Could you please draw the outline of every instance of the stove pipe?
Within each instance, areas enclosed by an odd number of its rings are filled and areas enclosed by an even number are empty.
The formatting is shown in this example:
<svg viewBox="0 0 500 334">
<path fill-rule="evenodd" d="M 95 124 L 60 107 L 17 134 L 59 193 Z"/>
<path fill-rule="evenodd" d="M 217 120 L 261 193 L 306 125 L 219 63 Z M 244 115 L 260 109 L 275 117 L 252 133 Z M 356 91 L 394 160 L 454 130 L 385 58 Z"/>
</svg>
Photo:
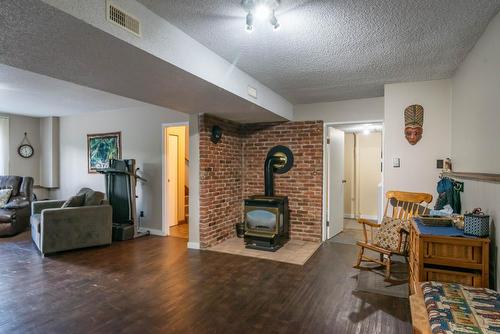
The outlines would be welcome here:
<svg viewBox="0 0 500 334">
<path fill-rule="evenodd" d="M 282 162 L 282 158 L 277 156 L 268 156 L 265 161 L 264 166 L 264 174 L 265 192 L 265 196 L 270 196 L 268 197 L 274 196 L 274 172 L 275 164 Z"/>
</svg>

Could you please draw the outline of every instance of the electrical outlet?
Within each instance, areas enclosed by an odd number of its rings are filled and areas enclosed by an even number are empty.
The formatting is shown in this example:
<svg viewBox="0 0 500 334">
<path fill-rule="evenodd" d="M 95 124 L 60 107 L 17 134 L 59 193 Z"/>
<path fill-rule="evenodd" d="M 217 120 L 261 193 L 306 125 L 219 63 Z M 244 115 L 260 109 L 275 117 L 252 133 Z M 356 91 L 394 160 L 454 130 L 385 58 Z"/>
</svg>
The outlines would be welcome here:
<svg viewBox="0 0 500 334">
<path fill-rule="evenodd" d="M 393 167 L 395 168 L 399 168 L 400 166 L 400 158 L 393 158 Z"/>
</svg>

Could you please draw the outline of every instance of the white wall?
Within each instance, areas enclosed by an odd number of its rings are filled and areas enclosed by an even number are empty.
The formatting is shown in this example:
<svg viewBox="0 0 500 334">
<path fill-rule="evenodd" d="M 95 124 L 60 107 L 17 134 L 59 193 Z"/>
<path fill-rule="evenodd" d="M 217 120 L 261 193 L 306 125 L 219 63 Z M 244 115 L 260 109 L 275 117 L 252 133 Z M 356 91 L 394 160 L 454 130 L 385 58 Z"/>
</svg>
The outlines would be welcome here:
<svg viewBox="0 0 500 334">
<path fill-rule="evenodd" d="M 59 136 L 60 132 L 59 125 L 59 117 L 46 117 L 41 119 L 40 120 L 40 143 L 41 147 L 40 166 L 39 170 L 40 172 L 40 186 L 47 188 L 59 188 L 59 145 L 60 147 Z"/>
<path fill-rule="evenodd" d="M 326 122 L 354 122 L 383 120 L 384 116 L 384 97 L 378 97 L 376 98 L 370 98 L 323 103 L 307 104 L 298 105 L 294 106 L 294 120 L 297 121 L 318 120 L 322 120 Z"/>
<path fill-rule="evenodd" d="M 482 37 L 460 67 L 453 79 L 452 122 L 452 148 L 454 168 L 456 171 L 494 173 L 500 173 L 500 150 L 499 146 L 500 136 L 499 128 L 500 124 L 500 13 L 490 24 Z"/>
<path fill-rule="evenodd" d="M 500 13 L 490 23 L 485 32 L 459 68 L 453 79 L 452 110 L 452 143 L 451 154 L 454 171 L 472 172 L 500 173 L 500 59 Z M 497 245 L 500 239 L 500 184 L 471 181 L 465 181 L 465 191 L 462 196 L 462 206 L 465 211 L 479 206 L 491 216 L 495 232 L 494 237 Z M 495 263 L 498 269 L 500 264 L 497 253 L 497 247 L 492 254 Z M 496 288 L 500 286 L 500 277 L 497 273 Z"/>
<path fill-rule="evenodd" d="M 450 125 L 451 95 L 451 80 L 437 80 L 433 81 L 392 84 L 385 85 L 384 130 L 384 191 L 395 190 L 418 192 L 426 192 L 436 196 L 436 184 L 441 170 L 436 168 L 436 160 L 450 157 L 451 137 Z M 421 104 L 424 110 L 423 138 L 414 146 L 410 145 L 404 136 L 404 111 L 406 107 L 415 104 Z M 392 168 L 392 158 L 400 158 L 401 168 Z"/>
<path fill-rule="evenodd" d="M 138 167 L 148 182 L 143 185 L 139 182 L 137 189 L 138 197 L 137 208 L 138 212 L 144 211 L 145 215 L 141 225 L 152 229 L 161 230 L 162 226 L 162 123 L 188 121 L 188 115 L 159 107 L 151 106 L 138 109 L 132 108 L 116 111 L 92 113 L 61 117 L 60 122 L 60 189 L 54 192 L 52 197 L 64 199 L 74 195 L 81 187 L 89 187 L 104 192 L 105 182 L 104 176 L 100 174 L 88 174 L 87 169 L 87 134 L 122 131 L 122 158 L 127 159 L 136 159 Z"/>
<path fill-rule="evenodd" d="M 200 195 L 200 164 L 199 157 L 200 153 L 199 146 L 200 141 L 199 126 L 199 115 L 189 115 L 189 157 L 190 155 L 189 183 L 190 187 L 189 192 L 189 237 L 188 248 L 199 249 L 200 247 L 200 232 L 199 228 L 200 212 L 200 205 L 199 201 Z"/>
<path fill-rule="evenodd" d="M 355 146 L 354 133 L 345 133 L 344 146 L 344 179 L 346 182 L 344 185 L 344 217 L 355 218 L 356 211 L 356 205 L 355 186 L 356 182 L 355 175 L 354 161 L 355 153 L 354 155 Z"/>
<path fill-rule="evenodd" d="M 3 116 L 7 116 L 9 119 L 10 136 L 9 141 L 9 172 L 11 175 L 26 176 L 30 176 L 34 177 L 35 186 L 39 184 L 40 175 L 39 171 L 40 157 L 40 119 L 38 118 L 17 115 L 0 113 Z M 29 140 L 34 149 L 34 154 L 31 158 L 25 159 L 18 155 L 18 148 L 24 137 L 26 131 Z"/>
</svg>

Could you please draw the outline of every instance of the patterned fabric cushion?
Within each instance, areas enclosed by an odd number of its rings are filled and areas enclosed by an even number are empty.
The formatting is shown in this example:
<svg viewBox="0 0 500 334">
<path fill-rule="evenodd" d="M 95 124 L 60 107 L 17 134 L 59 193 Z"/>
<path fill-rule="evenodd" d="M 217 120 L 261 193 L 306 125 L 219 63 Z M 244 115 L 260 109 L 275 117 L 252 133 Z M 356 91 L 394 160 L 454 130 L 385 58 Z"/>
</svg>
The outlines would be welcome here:
<svg viewBox="0 0 500 334">
<path fill-rule="evenodd" d="M 434 334 L 491 333 L 500 333 L 500 293 L 489 289 L 468 287 L 452 283 L 430 282 L 426 282 L 421 284 L 422 289 L 427 310 L 431 329 Z"/>
<path fill-rule="evenodd" d="M 374 244 L 380 247 L 391 250 L 397 252 L 404 252 L 404 243 L 400 243 L 402 244 L 399 250 L 398 247 L 400 236 L 400 229 L 402 228 L 407 231 L 409 231 L 409 221 L 406 220 L 396 219 L 386 217 L 383 221 L 374 238 Z"/>
<path fill-rule="evenodd" d="M 4 207 L 8 202 L 10 198 L 12 193 L 12 189 L 0 189 L 0 208 Z"/>
</svg>

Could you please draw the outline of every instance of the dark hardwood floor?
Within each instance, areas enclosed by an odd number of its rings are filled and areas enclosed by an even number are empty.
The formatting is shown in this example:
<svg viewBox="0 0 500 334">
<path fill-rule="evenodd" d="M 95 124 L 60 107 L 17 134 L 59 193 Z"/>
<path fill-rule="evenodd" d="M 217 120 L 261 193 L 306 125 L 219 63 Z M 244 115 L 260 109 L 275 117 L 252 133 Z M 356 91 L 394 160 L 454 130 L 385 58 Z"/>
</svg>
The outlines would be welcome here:
<svg viewBox="0 0 500 334">
<path fill-rule="evenodd" d="M 185 239 L 150 237 L 114 244 L 108 247 L 62 253 L 42 259 L 29 239 L 25 236 L 0 240 L 0 333 L 371 333 L 411 333 L 409 306 L 407 300 L 353 291 L 356 284 L 356 269 L 350 268 L 356 256 L 355 246 L 328 242 L 321 247 L 305 266 L 300 266 L 206 251 L 187 250 Z"/>
</svg>

